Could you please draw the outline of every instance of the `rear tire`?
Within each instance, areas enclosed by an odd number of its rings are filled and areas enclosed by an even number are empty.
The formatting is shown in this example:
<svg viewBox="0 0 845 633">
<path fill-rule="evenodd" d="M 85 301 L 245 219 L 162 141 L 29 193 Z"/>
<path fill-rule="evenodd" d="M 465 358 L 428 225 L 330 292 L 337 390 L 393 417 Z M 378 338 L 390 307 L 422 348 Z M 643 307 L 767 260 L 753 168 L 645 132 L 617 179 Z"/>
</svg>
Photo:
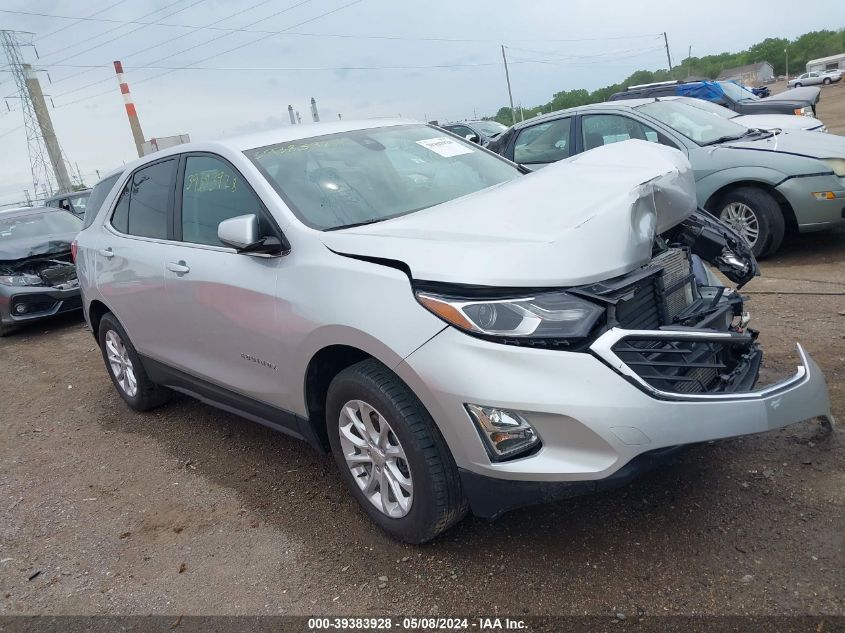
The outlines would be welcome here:
<svg viewBox="0 0 845 633">
<path fill-rule="evenodd" d="M 326 406 L 328 434 L 333 454 L 343 479 L 361 507 L 374 523 L 397 540 L 413 544 L 424 543 L 451 527 L 466 515 L 468 507 L 462 492 L 458 470 L 446 444 L 431 417 L 417 397 L 393 372 L 373 358 L 351 366 L 339 373 L 329 385 Z"/>
<path fill-rule="evenodd" d="M 762 258 L 774 253 L 781 247 L 785 232 L 785 220 L 779 204 L 771 194 L 757 187 L 737 187 L 724 194 L 720 199 L 715 215 L 738 232 L 749 242 L 755 257 Z"/>
<path fill-rule="evenodd" d="M 100 320 L 98 332 L 98 340 L 107 370 L 117 391 L 130 408 L 136 411 L 145 411 L 159 406 L 170 400 L 172 394 L 170 390 L 151 381 L 145 372 L 139 356 L 125 331 L 112 313 L 106 313 Z"/>
</svg>

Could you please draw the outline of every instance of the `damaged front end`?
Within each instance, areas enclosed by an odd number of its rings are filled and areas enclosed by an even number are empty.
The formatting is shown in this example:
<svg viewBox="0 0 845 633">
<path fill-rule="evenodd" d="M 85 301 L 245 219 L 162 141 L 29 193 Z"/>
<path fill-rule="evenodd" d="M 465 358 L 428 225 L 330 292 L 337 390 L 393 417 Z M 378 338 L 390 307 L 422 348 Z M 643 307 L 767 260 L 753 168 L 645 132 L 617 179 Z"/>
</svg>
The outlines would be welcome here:
<svg viewBox="0 0 845 633">
<path fill-rule="evenodd" d="M 648 264 L 633 272 L 609 281 L 569 290 L 605 305 L 607 318 L 602 329 L 590 343 L 591 349 L 620 369 L 640 385 L 657 394 L 711 394 L 748 392 L 754 388 L 762 359 L 762 351 L 756 341 L 758 332 L 748 327 L 749 315 L 744 309 L 744 297 L 735 290 L 722 284 L 710 269 L 708 263 L 740 287 L 759 274 L 757 263 L 746 243 L 731 229 L 700 210 L 656 239 L 654 257 Z"/>
<path fill-rule="evenodd" d="M 3 328 L 65 312 L 81 309 L 81 300 L 76 270 L 70 252 L 59 252 L 11 261 L 0 261 L 0 317 Z"/>
</svg>

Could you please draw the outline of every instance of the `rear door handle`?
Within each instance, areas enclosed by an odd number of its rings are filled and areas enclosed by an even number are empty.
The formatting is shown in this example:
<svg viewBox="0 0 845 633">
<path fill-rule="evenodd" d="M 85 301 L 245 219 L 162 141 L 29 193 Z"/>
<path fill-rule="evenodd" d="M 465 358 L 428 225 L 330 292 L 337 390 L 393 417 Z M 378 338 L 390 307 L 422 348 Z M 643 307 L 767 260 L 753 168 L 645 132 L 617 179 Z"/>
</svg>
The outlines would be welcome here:
<svg viewBox="0 0 845 633">
<path fill-rule="evenodd" d="M 109 248 L 99 249 L 99 253 L 103 256 L 107 258 L 111 258 L 114 257 L 114 254 L 111 247 L 107 247 Z"/>
<path fill-rule="evenodd" d="M 190 272 L 190 268 L 183 259 L 178 262 L 170 262 L 166 264 L 167 269 L 177 274 L 184 274 Z"/>
</svg>

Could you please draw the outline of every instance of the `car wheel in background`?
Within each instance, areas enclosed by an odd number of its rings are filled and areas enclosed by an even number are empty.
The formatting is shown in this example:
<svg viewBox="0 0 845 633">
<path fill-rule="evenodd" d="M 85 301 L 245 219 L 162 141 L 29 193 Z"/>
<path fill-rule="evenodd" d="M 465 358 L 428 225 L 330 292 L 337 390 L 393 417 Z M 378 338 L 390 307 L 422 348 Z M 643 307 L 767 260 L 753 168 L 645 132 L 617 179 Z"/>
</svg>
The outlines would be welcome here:
<svg viewBox="0 0 845 633">
<path fill-rule="evenodd" d="M 132 410 L 143 411 L 162 405 L 170 399 L 172 392 L 168 389 L 152 382 L 145 372 L 137 352 L 122 327 L 111 313 L 107 313 L 100 319 L 98 339 L 107 370 L 118 392 Z"/>
<path fill-rule="evenodd" d="M 725 223 L 730 226 L 748 242 L 755 256 L 761 258 L 771 254 L 778 250 L 782 243 L 785 231 L 785 220 L 777 200 L 764 190 L 754 187 L 737 187 L 721 197 L 716 215 Z"/>
<path fill-rule="evenodd" d="M 370 359 L 353 365 L 339 373 L 329 386 L 326 405 L 328 434 L 333 454 L 346 484 L 370 519 L 395 538 L 404 542 L 418 544 L 430 540 L 462 519 L 468 510 L 462 493 L 458 471 L 446 444 L 422 403 L 396 375 L 376 360 Z"/>
<path fill-rule="evenodd" d="M 828 85 L 831 83 L 831 79 L 830 78 L 826 78 L 823 80 L 823 84 Z"/>
<path fill-rule="evenodd" d="M 797 82 L 792 86 L 795 88 L 801 87 L 803 85 L 799 82 Z"/>
</svg>

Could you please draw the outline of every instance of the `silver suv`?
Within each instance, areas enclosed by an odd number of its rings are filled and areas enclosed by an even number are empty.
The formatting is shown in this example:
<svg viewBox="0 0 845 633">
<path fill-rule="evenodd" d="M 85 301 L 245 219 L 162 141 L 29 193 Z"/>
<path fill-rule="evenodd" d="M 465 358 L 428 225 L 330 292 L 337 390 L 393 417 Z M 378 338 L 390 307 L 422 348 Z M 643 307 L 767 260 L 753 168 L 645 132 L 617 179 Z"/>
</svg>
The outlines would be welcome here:
<svg viewBox="0 0 845 633">
<path fill-rule="evenodd" d="M 424 124 L 379 121 L 294 126 L 250 137 L 183 145 L 146 157 L 107 177 L 94 191 L 85 228 L 78 236 L 77 264 L 85 311 L 117 391 L 132 409 L 142 411 L 163 404 L 175 390 L 331 451 L 351 492 L 374 522 L 403 542 L 422 543 L 458 522 L 469 510 L 488 518 L 519 506 L 619 485 L 684 444 L 763 431 L 831 412 L 826 387 L 818 368 L 799 346 L 800 365 L 793 377 L 755 390 L 762 354 L 738 293 L 717 281 L 710 265 L 740 285 L 757 274 L 756 261 L 737 234 L 695 208 L 695 187 L 688 161 L 676 150 L 639 141 L 613 144 L 527 175 L 517 166 L 458 136 Z"/>
</svg>

